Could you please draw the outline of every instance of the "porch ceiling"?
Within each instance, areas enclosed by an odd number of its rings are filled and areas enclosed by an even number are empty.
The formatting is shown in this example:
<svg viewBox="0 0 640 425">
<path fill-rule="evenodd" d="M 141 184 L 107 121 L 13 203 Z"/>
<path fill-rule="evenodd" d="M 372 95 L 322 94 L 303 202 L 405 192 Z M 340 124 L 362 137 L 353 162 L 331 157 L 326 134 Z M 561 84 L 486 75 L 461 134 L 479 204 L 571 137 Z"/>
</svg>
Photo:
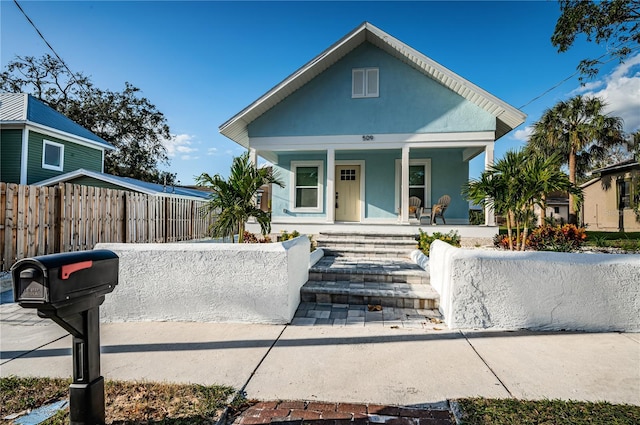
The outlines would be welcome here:
<svg viewBox="0 0 640 425">
<path fill-rule="evenodd" d="M 366 21 L 292 74 L 219 127 L 219 132 L 245 147 L 249 148 L 249 140 L 247 126 L 253 121 L 324 71 L 362 43 L 367 41 L 418 70 L 496 117 L 496 140 L 525 121 L 526 115 L 512 106 L 494 96 L 371 24 Z"/>
</svg>

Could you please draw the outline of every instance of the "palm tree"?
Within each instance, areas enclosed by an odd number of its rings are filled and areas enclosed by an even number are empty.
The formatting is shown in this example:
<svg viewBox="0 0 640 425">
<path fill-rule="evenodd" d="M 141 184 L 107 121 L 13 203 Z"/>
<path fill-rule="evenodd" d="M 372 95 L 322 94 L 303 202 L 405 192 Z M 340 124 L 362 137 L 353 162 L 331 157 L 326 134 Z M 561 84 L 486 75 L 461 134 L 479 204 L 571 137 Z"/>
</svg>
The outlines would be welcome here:
<svg viewBox="0 0 640 425">
<path fill-rule="evenodd" d="M 267 184 L 276 184 L 283 188 L 284 185 L 273 172 L 271 168 L 256 168 L 250 161 L 248 151 L 242 155 L 233 159 L 230 175 L 227 181 L 218 174 L 212 176 L 207 173 L 202 173 L 196 180 L 197 184 L 210 188 L 213 192 L 212 198 L 206 205 L 203 212 L 217 214 L 217 218 L 211 229 L 213 237 L 230 237 L 232 241 L 235 233 L 239 234 L 239 243 L 243 242 L 245 224 L 250 217 L 254 217 L 261 227 L 262 234 L 268 234 L 271 229 L 271 217 L 269 212 L 263 211 L 256 206 L 254 199 L 260 187 Z"/>
<path fill-rule="evenodd" d="M 463 187 L 463 193 L 467 198 L 475 203 L 492 207 L 496 212 L 505 216 L 507 226 L 509 249 L 525 250 L 529 227 L 529 223 L 533 218 L 534 205 L 541 205 L 546 194 L 553 191 L 567 191 L 577 197 L 581 198 L 581 192 L 559 168 L 559 155 L 552 155 L 546 158 L 523 151 L 509 151 L 489 169 L 482 173 L 479 179 L 472 179 Z M 514 246 L 514 241 L 521 243 Z M 514 228 L 516 233 L 514 239 L 513 235 Z"/>
<path fill-rule="evenodd" d="M 579 164 L 586 166 L 593 160 L 603 156 L 609 147 L 624 143 L 624 139 L 622 130 L 623 122 L 621 118 L 608 116 L 604 112 L 607 103 L 596 97 L 585 97 L 578 95 L 566 101 L 561 101 L 552 108 L 545 111 L 540 120 L 534 124 L 533 131 L 526 148 L 529 153 L 535 152 L 545 157 L 555 153 L 561 155 L 563 163 L 568 165 L 570 182 L 575 184 L 577 180 L 578 168 Z M 577 224 L 576 205 L 576 197 L 569 193 L 569 223 Z"/>
</svg>

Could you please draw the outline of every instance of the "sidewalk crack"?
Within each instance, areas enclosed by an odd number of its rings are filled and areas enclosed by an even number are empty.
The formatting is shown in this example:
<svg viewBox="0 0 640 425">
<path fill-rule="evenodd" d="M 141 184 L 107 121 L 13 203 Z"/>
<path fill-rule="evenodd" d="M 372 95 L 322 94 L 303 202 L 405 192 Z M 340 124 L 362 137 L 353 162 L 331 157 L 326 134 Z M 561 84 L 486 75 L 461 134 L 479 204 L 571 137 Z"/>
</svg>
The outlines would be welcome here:
<svg viewBox="0 0 640 425">
<path fill-rule="evenodd" d="M 503 381 L 501 380 L 493 369 L 482 356 L 473 345 L 467 337 L 465 333 L 462 331 L 460 331 L 461 335 L 462 335 L 473 350 L 480 359 L 486 366 L 498 381 L 511 398 L 515 398 L 514 396 Z"/>
</svg>

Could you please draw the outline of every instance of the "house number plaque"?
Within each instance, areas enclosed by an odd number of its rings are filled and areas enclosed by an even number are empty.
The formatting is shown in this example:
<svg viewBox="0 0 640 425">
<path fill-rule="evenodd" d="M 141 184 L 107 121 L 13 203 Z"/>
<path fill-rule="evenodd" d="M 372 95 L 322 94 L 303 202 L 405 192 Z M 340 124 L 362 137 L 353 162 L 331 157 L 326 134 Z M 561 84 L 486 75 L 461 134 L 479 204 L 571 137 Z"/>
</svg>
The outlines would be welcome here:
<svg viewBox="0 0 640 425">
<path fill-rule="evenodd" d="M 374 136 L 372 135 L 362 135 L 362 140 L 365 141 L 370 141 L 374 140 Z"/>
</svg>

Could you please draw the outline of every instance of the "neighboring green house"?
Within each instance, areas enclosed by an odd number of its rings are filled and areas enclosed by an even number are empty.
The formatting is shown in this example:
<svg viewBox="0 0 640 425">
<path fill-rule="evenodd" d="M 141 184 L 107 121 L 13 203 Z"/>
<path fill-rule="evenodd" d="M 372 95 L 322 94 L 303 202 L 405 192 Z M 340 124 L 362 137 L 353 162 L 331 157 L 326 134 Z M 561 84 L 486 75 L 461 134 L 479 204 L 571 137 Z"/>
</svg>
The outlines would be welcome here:
<svg viewBox="0 0 640 425">
<path fill-rule="evenodd" d="M 0 93 L 0 181 L 8 183 L 32 184 L 80 169 L 100 172 L 104 171 L 105 150 L 115 149 L 112 145 L 31 95 L 20 93 Z"/>
</svg>

